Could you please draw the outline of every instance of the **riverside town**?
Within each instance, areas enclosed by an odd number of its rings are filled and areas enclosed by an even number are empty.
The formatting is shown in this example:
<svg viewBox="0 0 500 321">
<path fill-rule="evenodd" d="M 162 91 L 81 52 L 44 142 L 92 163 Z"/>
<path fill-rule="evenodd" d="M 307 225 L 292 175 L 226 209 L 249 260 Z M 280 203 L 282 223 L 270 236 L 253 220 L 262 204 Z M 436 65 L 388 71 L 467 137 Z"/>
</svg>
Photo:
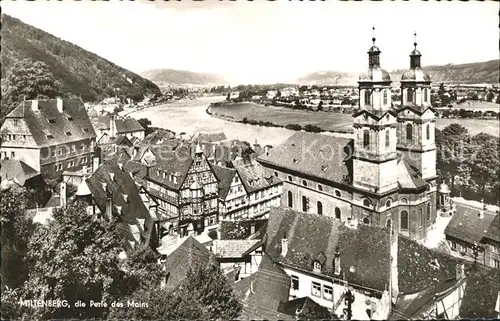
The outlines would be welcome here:
<svg viewBox="0 0 500 321">
<path fill-rule="evenodd" d="M 412 320 L 500 319 L 500 61 L 498 57 L 498 6 L 495 2 L 219 1 L 59 1 L 2 2 L 1 27 L 1 103 L 0 116 L 1 320 L 95 319 L 100 320 Z"/>
</svg>

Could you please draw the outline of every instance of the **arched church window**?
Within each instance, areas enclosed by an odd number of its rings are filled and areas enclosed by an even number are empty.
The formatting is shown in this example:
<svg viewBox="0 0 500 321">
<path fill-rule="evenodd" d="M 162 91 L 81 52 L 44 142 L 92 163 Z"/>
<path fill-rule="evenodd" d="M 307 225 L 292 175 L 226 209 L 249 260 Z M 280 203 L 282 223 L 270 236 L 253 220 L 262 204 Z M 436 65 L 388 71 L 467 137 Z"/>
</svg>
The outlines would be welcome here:
<svg viewBox="0 0 500 321">
<path fill-rule="evenodd" d="M 426 124 L 426 139 L 429 140 L 430 138 L 430 124 Z"/>
<path fill-rule="evenodd" d="M 401 230 L 408 230 L 409 223 L 408 219 L 408 212 L 406 211 L 402 211 L 400 214 L 400 226 Z"/>
<path fill-rule="evenodd" d="M 412 88 L 408 88 L 407 91 L 407 102 L 412 102 L 413 100 L 413 90 Z"/>
<path fill-rule="evenodd" d="M 335 196 L 340 197 L 341 197 L 341 194 L 339 190 L 335 190 L 334 194 L 335 192 Z"/>
<path fill-rule="evenodd" d="M 402 204 L 407 204 L 408 202 L 409 201 L 405 198 L 402 198 L 401 201 Z"/>
<path fill-rule="evenodd" d="M 363 202 L 363 206 L 368 207 L 370 207 L 371 203 L 372 202 L 368 199 L 364 199 Z"/>
<path fill-rule="evenodd" d="M 390 228 L 392 224 L 392 222 L 390 218 L 388 219 L 387 219 L 386 223 L 386 227 Z"/>
<path fill-rule="evenodd" d="M 385 146 L 387 149 L 390 145 L 390 132 L 388 128 L 385 133 Z"/>
<path fill-rule="evenodd" d="M 386 207 L 390 207 L 392 204 L 391 198 L 390 200 L 389 198 L 386 202 Z"/>
<path fill-rule="evenodd" d="M 302 185 L 307 187 L 307 181 L 306 180 L 302 180 Z"/>
<path fill-rule="evenodd" d="M 335 208 L 335 218 L 340 220 L 341 218 L 341 212 L 340 208 L 336 207 Z"/>
<path fill-rule="evenodd" d="M 363 131 L 363 147 L 368 147 L 370 144 L 370 135 L 369 130 L 364 129 L 366 130 Z"/>
<path fill-rule="evenodd" d="M 303 212 L 307 212 L 309 207 L 309 201 L 307 197 L 306 196 L 302 196 L 302 210 Z"/>
<path fill-rule="evenodd" d="M 364 224 L 369 225 L 370 223 L 370 222 L 369 218 L 365 217 L 363 220 L 363 222 Z"/>
<path fill-rule="evenodd" d="M 406 127 L 406 139 L 410 141 L 412 141 L 413 135 L 413 129 L 411 124 L 407 124 Z"/>
<path fill-rule="evenodd" d="M 318 215 L 322 215 L 323 213 L 323 207 L 321 202 L 319 200 L 317 203 L 317 213 Z"/>
<path fill-rule="evenodd" d="M 291 191 L 288 191 L 287 194 L 288 207 L 292 208 L 293 206 L 293 196 Z"/>
</svg>

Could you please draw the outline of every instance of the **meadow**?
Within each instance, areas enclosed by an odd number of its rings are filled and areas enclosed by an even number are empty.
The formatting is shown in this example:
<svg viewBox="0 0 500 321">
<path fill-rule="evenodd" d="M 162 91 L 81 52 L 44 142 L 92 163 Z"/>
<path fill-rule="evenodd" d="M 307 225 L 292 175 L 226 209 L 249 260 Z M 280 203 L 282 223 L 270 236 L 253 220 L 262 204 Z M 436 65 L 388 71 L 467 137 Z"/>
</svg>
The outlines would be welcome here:
<svg viewBox="0 0 500 321">
<path fill-rule="evenodd" d="M 302 126 L 309 124 L 317 126 L 326 131 L 333 131 L 352 132 L 352 117 L 350 114 L 296 110 L 289 108 L 282 107 L 266 106 L 248 102 L 242 103 L 234 103 L 222 104 L 212 107 L 211 111 L 216 116 L 228 117 L 233 120 L 240 121 L 244 119 L 266 122 L 270 122 L 277 125 L 284 126 L 291 124 L 298 124 Z M 475 134 L 483 132 L 499 137 L 499 121 L 494 119 L 489 120 L 479 119 L 436 119 L 436 128 L 442 129 L 452 123 L 457 123 L 462 125 L 467 128 L 470 134 Z"/>
</svg>

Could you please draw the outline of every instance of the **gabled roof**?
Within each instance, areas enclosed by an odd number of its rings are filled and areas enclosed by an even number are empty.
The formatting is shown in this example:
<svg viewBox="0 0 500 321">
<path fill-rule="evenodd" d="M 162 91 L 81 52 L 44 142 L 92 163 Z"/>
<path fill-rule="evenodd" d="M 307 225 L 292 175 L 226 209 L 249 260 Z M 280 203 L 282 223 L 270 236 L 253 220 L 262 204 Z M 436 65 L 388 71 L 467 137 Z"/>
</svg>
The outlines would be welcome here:
<svg viewBox="0 0 500 321">
<path fill-rule="evenodd" d="M 425 180 L 423 180 L 418 171 L 407 163 L 406 160 L 398 159 L 397 169 L 398 177 L 398 181 L 399 187 L 403 189 L 414 190 L 421 190 L 426 188 L 428 184 Z"/>
<path fill-rule="evenodd" d="M 212 165 L 212 167 L 214 174 L 218 180 L 220 182 L 218 183 L 219 189 L 219 198 L 225 200 L 227 196 L 231 186 L 232 180 L 233 180 L 236 173 L 236 170 L 216 165 Z"/>
<path fill-rule="evenodd" d="M 279 307 L 278 311 L 294 318 L 295 318 L 297 311 L 300 311 L 300 314 L 306 314 L 313 309 L 314 311 L 323 310 L 325 315 L 329 314 L 328 313 L 328 309 L 320 305 L 313 300 L 309 297 L 298 298 L 287 302 L 282 302 Z"/>
<path fill-rule="evenodd" d="M 48 100 L 38 100 L 38 110 L 32 110 L 32 100 L 28 100 L 21 103 L 10 113 L 7 116 L 7 118 L 23 118 L 27 125 L 38 147 L 50 146 L 78 141 L 92 138 L 96 138 L 96 134 L 88 116 L 83 102 L 79 99 L 62 99 L 63 107 L 62 114 L 57 107 L 57 99 L 52 99 Z"/>
<path fill-rule="evenodd" d="M 378 121 L 379 120 L 383 118 L 386 114 L 389 114 L 395 117 L 397 117 L 397 115 L 395 111 L 391 109 L 386 110 L 372 109 L 361 109 L 357 111 L 351 116 L 356 117 L 365 114 L 370 117 Z"/>
<path fill-rule="evenodd" d="M 86 182 L 94 200 L 101 213 L 105 213 L 107 196 L 111 196 L 113 205 L 112 211 L 114 218 L 123 226 L 122 234 L 128 241 L 134 241 L 129 225 L 137 225 L 139 220 L 143 219 L 147 220 L 151 219 L 149 211 L 144 204 L 139 193 L 139 190 L 129 173 L 122 169 L 115 160 L 103 162 Z M 106 184 L 104 189 L 103 183 Z"/>
<path fill-rule="evenodd" d="M 190 236 L 183 241 L 166 259 L 166 269 L 167 281 L 166 285 L 167 289 L 174 289 L 184 280 L 188 273 L 189 269 L 193 269 L 206 266 L 210 261 L 211 254 L 208 249 L 195 239 L 194 237 Z"/>
<path fill-rule="evenodd" d="M 147 135 L 143 140 L 144 143 L 153 145 L 160 144 L 170 141 L 179 143 L 182 141 L 179 139 L 177 139 L 174 133 L 168 130 L 164 129 L 158 129 L 153 132 Z"/>
<path fill-rule="evenodd" d="M 160 183 L 172 189 L 177 190 L 181 187 L 194 160 L 190 153 L 192 149 L 188 146 L 182 146 L 177 148 L 175 152 L 166 152 L 162 153 L 162 157 L 158 157 L 156 165 L 151 167 L 148 175 L 149 179 Z M 170 179 L 169 174 L 171 174 L 177 177 L 175 181 Z M 166 172 L 167 177 L 163 177 L 163 172 Z M 160 170 L 160 175 L 158 175 L 158 170 Z"/>
<path fill-rule="evenodd" d="M 30 179 L 37 176 L 41 175 L 40 173 L 22 161 L 18 160 L 6 160 L 4 159 L 0 161 L 0 176 L 2 180 L 9 180 L 15 178 L 20 186 L 24 186 L 25 183 Z"/>
<path fill-rule="evenodd" d="M 234 284 L 234 290 L 236 295 L 240 300 L 243 305 L 243 311 L 239 318 L 246 319 L 281 319 L 288 317 L 280 313 L 278 309 L 281 303 L 288 301 L 291 282 L 289 276 L 276 264 L 269 258 L 267 254 L 264 254 L 260 265 L 258 271 Z"/>
<path fill-rule="evenodd" d="M 456 206 L 456 210 L 445 230 L 445 235 L 453 237 L 467 242 L 473 244 L 474 242 L 478 243 L 487 235 L 489 230 L 497 215 L 484 210 L 482 218 L 480 215 L 480 209 L 457 203 Z"/>
<path fill-rule="evenodd" d="M 500 242 L 500 215 L 498 214 L 496 214 L 494 219 L 490 225 L 488 231 L 484 237 L 495 241 L 498 242 Z"/>
<path fill-rule="evenodd" d="M 345 278 L 349 283 L 382 291 L 389 285 L 390 251 L 389 231 L 384 228 L 373 227 L 360 224 L 356 229 L 349 228 L 336 220 L 323 216 L 284 209 L 272 209 L 269 218 L 267 230 L 267 242 L 265 248 L 273 260 L 289 266 L 313 272 L 313 261 L 320 260 L 322 265 L 321 274 L 331 277 Z M 398 241 L 398 259 L 399 283 L 400 291 L 414 293 L 433 285 L 437 281 L 445 280 L 455 275 L 456 264 L 462 261 L 448 255 L 442 254 L 429 249 L 418 243 L 400 235 Z M 333 274 L 333 259 L 337 247 L 340 254 L 341 273 L 338 277 Z M 288 250 L 285 257 L 281 256 L 281 241 L 285 233 L 288 240 Z M 436 259 L 439 265 L 435 269 L 431 264 Z"/>
<path fill-rule="evenodd" d="M 134 132 L 145 131 L 145 130 L 139 122 L 134 118 L 126 118 L 124 119 L 115 119 L 115 124 L 117 132 L 118 133 L 129 133 Z"/>
<path fill-rule="evenodd" d="M 241 180 L 244 186 L 246 191 L 249 193 L 266 188 L 281 183 L 281 180 L 275 176 L 271 174 L 267 174 L 263 166 L 257 162 L 253 160 L 246 158 L 241 158 L 243 159 L 236 160 L 232 162 L 233 166 L 238 173 Z"/>
<path fill-rule="evenodd" d="M 216 133 L 200 133 L 194 136 L 192 140 L 196 142 L 218 142 L 222 141 L 227 140 L 227 138 L 224 132 L 220 132 Z"/>
<path fill-rule="evenodd" d="M 144 178 L 147 174 L 147 166 L 141 163 L 135 161 L 129 160 L 131 161 L 125 161 L 123 164 L 123 169 L 127 172 L 131 174 L 133 178 L 133 180 L 141 184 L 142 185 L 144 185 Z"/>
<path fill-rule="evenodd" d="M 250 249 L 255 249 L 255 245 L 261 242 L 261 241 L 257 239 L 249 240 L 242 240 L 237 239 L 233 240 L 215 240 L 213 244 L 216 244 L 215 249 L 215 253 L 218 257 L 223 258 L 241 258 L 245 256 Z"/>
<path fill-rule="evenodd" d="M 339 183 L 347 184 L 352 181 L 352 159 L 350 158 L 349 147 L 354 141 L 349 139 L 319 134 L 304 132 L 297 132 L 281 144 L 273 148 L 268 155 L 263 155 L 258 158 L 258 162 L 274 165 L 283 168 L 289 169 L 316 177 Z"/>
<path fill-rule="evenodd" d="M 429 106 L 419 106 L 405 105 L 403 106 L 402 106 L 397 109 L 397 113 L 399 114 L 404 111 L 407 110 L 413 111 L 415 113 L 420 116 L 424 114 L 427 110 L 431 110 L 435 115 L 437 113 L 435 109 L 433 107 Z"/>
</svg>

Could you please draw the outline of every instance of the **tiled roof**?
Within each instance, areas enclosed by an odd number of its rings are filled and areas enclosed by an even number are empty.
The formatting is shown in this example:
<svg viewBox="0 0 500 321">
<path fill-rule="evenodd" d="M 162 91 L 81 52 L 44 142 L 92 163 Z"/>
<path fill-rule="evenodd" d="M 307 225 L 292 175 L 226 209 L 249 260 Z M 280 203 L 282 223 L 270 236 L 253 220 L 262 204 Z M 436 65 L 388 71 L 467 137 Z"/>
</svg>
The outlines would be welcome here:
<svg viewBox="0 0 500 321">
<path fill-rule="evenodd" d="M 83 102 L 79 99 L 63 99 L 63 112 L 59 112 L 56 99 L 49 100 L 38 100 L 38 110 L 34 111 L 32 108 L 32 101 L 30 100 L 23 102 L 17 107 L 7 116 L 8 118 L 15 117 L 24 119 L 36 143 L 39 147 L 44 146 L 50 146 L 78 141 L 91 138 L 95 138 L 96 134 L 88 116 Z"/>
<path fill-rule="evenodd" d="M 400 159 L 397 166 L 398 166 L 397 170 L 398 174 L 398 183 L 400 188 L 407 189 L 417 189 L 417 190 L 425 188 L 428 184 L 422 179 L 417 170 L 413 168 L 404 160 Z"/>
<path fill-rule="evenodd" d="M 241 159 L 231 162 L 238 173 L 244 186 L 246 191 L 249 193 L 269 187 L 277 184 L 281 182 L 276 176 L 267 174 L 263 166 L 257 162 L 246 158 Z"/>
<path fill-rule="evenodd" d="M 177 148 L 175 152 L 166 152 L 162 153 L 162 157 L 158 157 L 155 165 L 151 167 L 148 176 L 152 180 L 158 182 L 175 190 L 178 190 L 182 185 L 193 162 L 193 157 L 191 157 L 191 148 L 188 146 L 182 146 Z M 157 170 L 173 175 L 177 177 L 176 181 L 170 180 L 169 177 L 164 178 L 162 174 L 158 175 Z"/>
<path fill-rule="evenodd" d="M 322 265 L 321 274 L 333 276 L 333 258 L 337 247 L 340 254 L 341 273 L 338 277 L 343 278 L 344 273 L 347 281 L 357 285 L 383 291 L 389 283 L 390 254 L 389 231 L 382 228 L 360 225 L 355 229 L 350 228 L 328 217 L 282 209 L 272 209 L 268 221 L 266 250 L 273 259 L 287 265 L 313 272 L 313 262 L 317 259 Z M 435 284 L 435 280 L 445 280 L 455 275 L 455 268 L 459 260 L 447 255 L 432 251 L 412 240 L 399 235 L 398 249 L 399 282 L 400 292 L 416 292 Z M 281 240 L 286 232 L 288 242 L 288 251 L 285 258 L 281 256 Z M 439 265 L 434 269 L 431 263 L 436 259 Z"/>
<path fill-rule="evenodd" d="M 283 143 L 273 148 L 268 155 L 263 155 L 258 158 L 259 161 L 294 170 L 301 173 L 307 174 L 339 183 L 347 183 L 352 181 L 352 160 L 349 155 L 348 151 L 353 149 L 348 147 L 353 143 L 352 139 L 341 138 L 337 137 L 319 134 L 303 132 L 298 132 L 294 134 Z"/>
<path fill-rule="evenodd" d="M 241 258 L 246 254 L 248 250 L 252 249 L 256 244 L 261 241 L 257 239 L 252 240 L 219 240 L 213 241 L 216 243 L 215 247 L 216 251 L 216 255 L 222 258 Z"/>
<path fill-rule="evenodd" d="M 113 204 L 113 216 L 120 219 L 123 230 L 123 236 L 130 241 L 135 241 L 128 225 L 138 225 L 138 219 L 151 220 L 149 211 L 143 203 L 139 193 L 139 190 L 134 181 L 127 172 L 121 168 L 116 161 L 107 161 L 102 163 L 86 182 L 92 194 L 92 196 L 101 213 L 105 213 L 106 209 L 107 192 L 111 196 Z M 107 184 L 104 190 L 103 183 Z"/>
<path fill-rule="evenodd" d="M 219 185 L 219 198 L 225 200 L 227 196 L 231 186 L 231 184 L 235 174 L 236 174 L 236 170 L 216 165 L 212 165 L 212 168 L 214 172 L 215 177 L 217 178 L 219 182 L 218 187 Z"/>
<path fill-rule="evenodd" d="M 34 177 L 40 175 L 40 173 L 22 161 L 18 160 L 4 160 L 6 159 L 0 161 L 0 175 L 2 180 L 7 180 L 11 179 L 16 178 L 20 185 L 24 186 L 25 182 Z"/>
<path fill-rule="evenodd" d="M 288 301 L 291 282 L 289 276 L 265 254 L 264 254 L 260 265 L 257 272 L 242 280 L 234 284 L 235 293 L 243 305 L 243 311 L 240 318 L 249 319 L 281 319 L 288 318 L 277 311 L 281 303 Z"/>
<path fill-rule="evenodd" d="M 134 118 L 127 118 L 125 119 L 115 119 L 115 124 L 117 132 L 118 133 L 128 133 L 141 131 L 145 131 L 145 130 L 139 122 Z"/>
<path fill-rule="evenodd" d="M 131 161 L 125 161 L 123 164 L 123 169 L 127 172 L 131 173 L 133 177 L 134 180 L 142 185 L 144 185 L 144 178 L 147 174 L 147 166 L 141 163 L 133 161 L 129 160 Z"/>
<path fill-rule="evenodd" d="M 193 141 L 198 142 L 217 142 L 225 140 L 227 140 L 227 138 L 224 132 L 221 132 L 217 133 L 201 133 L 193 137 Z"/>
<path fill-rule="evenodd" d="M 494 220 L 497 215 L 486 211 L 483 212 L 482 218 L 479 216 L 480 210 L 466 205 L 456 203 L 456 210 L 445 230 L 445 235 L 453 237 L 467 242 L 472 244 L 475 242 L 479 243 L 483 237 L 487 234 Z"/>
<path fill-rule="evenodd" d="M 181 243 L 166 259 L 166 267 L 167 281 L 166 285 L 167 289 L 172 289 L 178 286 L 185 278 L 189 269 L 194 269 L 201 266 L 205 266 L 209 263 L 211 254 L 208 249 L 195 239 L 194 237 L 190 236 Z"/>
<path fill-rule="evenodd" d="M 303 298 L 298 298 L 290 301 L 281 303 L 278 309 L 278 311 L 287 315 L 295 318 L 296 314 L 296 311 L 301 311 L 301 314 L 306 314 L 312 310 L 319 311 L 317 310 L 322 310 L 326 316 L 328 313 L 328 309 L 320 305 L 313 300 L 309 297 L 301 297 Z"/>
<path fill-rule="evenodd" d="M 144 138 L 143 142 L 147 144 L 155 145 L 157 144 L 161 144 L 168 141 L 175 141 L 180 144 L 180 139 L 177 139 L 174 133 L 170 131 L 163 129 L 158 129 L 153 132 L 149 134 Z"/>
<path fill-rule="evenodd" d="M 468 277 L 467 283 L 459 315 L 463 319 L 496 319 L 499 313 L 495 311 L 496 302 L 500 289 L 500 270 L 484 267 L 481 266 Z"/>
<path fill-rule="evenodd" d="M 495 241 L 500 242 L 500 214 L 496 214 L 494 219 L 490 225 L 490 226 L 487 233 L 486 233 L 485 237 Z"/>
</svg>

